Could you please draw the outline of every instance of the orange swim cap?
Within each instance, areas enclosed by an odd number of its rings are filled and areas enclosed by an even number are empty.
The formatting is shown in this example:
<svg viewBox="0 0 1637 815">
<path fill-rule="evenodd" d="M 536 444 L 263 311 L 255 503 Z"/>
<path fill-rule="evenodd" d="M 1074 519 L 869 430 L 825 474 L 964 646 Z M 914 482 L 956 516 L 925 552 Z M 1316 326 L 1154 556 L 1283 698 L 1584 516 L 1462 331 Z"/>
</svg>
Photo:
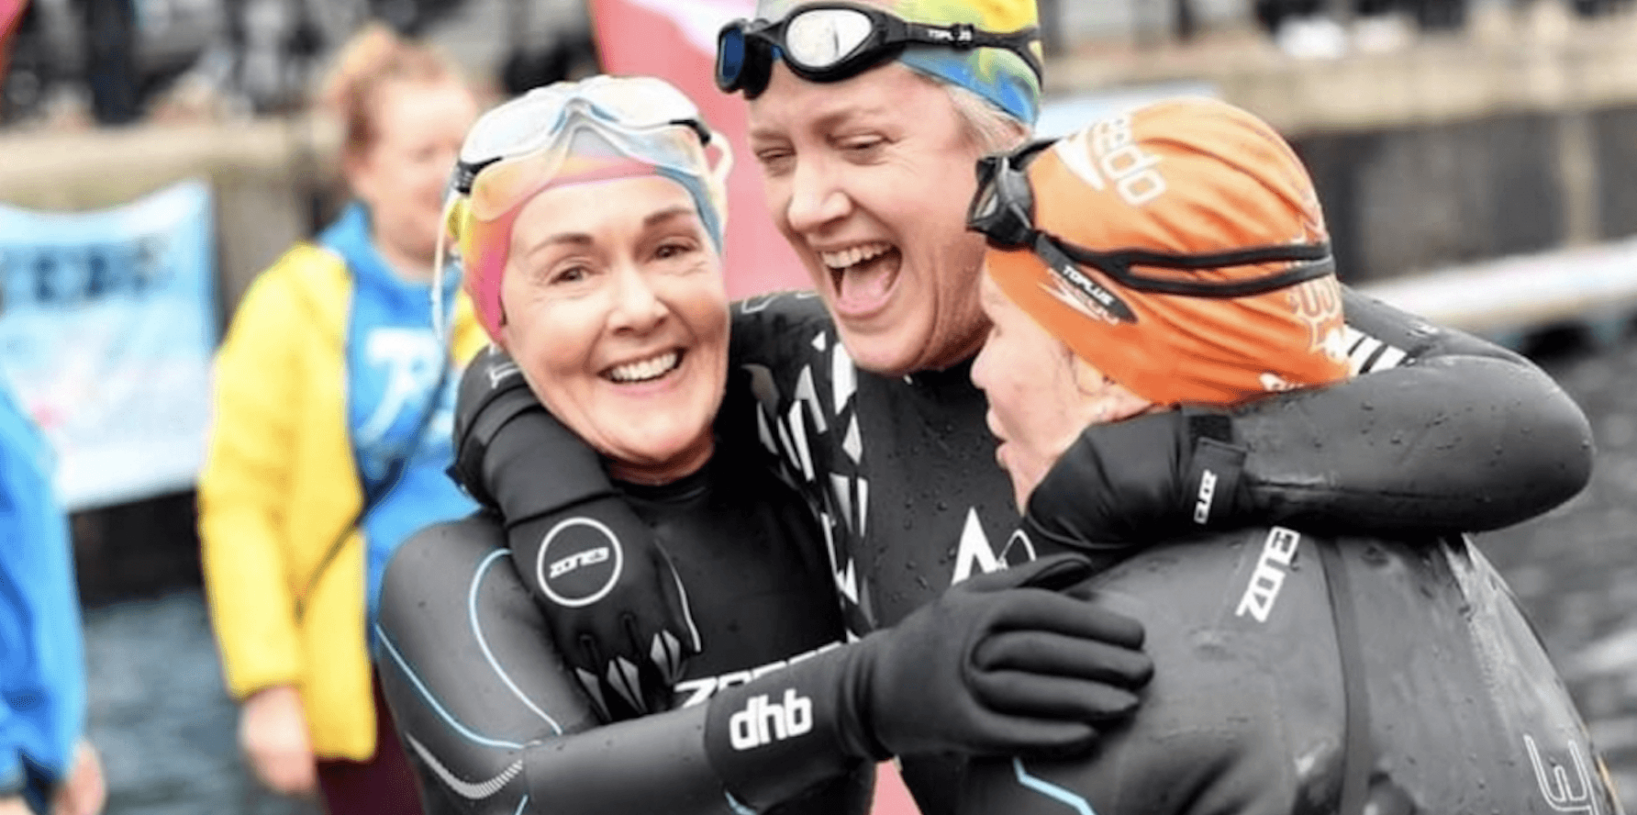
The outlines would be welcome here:
<svg viewBox="0 0 1637 815">
<path fill-rule="evenodd" d="M 1242 109 L 1206 98 L 1158 103 L 1077 131 L 1039 153 L 1025 171 L 1033 195 L 1033 228 L 1078 257 L 1055 268 L 1031 247 L 999 249 L 991 236 L 987 272 L 1013 301 L 1085 360 L 1140 397 L 1158 404 L 1231 404 L 1271 392 L 1329 384 L 1348 378 L 1340 289 L 1328 251 L 1328 236 L 1312 181 L 1289 145 L 1268 125 Z M 1247 249 L 1322 255 L 1322 261 L 1285 259 L 1190 269 L 1160 264 L 1141 253 L 1173 255 L 1198 263 L 1200 256 L 1243 254 Z M 1233 297 L 1232 286 L 1255 287 L 1258 281 L 1276 281 L 1272 289 Z"/>
</svg>

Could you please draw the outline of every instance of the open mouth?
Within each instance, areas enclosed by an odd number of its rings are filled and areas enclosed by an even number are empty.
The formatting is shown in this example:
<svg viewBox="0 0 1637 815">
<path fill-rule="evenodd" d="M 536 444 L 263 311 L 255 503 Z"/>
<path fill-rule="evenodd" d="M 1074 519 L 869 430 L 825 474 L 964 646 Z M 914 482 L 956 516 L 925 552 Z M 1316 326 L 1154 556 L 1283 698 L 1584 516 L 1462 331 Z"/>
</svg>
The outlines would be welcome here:
<svg viewBox="0 0 1637 815">
<path fill-rule="evenodd" d="M 603 372 L 604 378 L 619 384 L 630 384 L 647 382 L 659 379 L 680 367 L 684 354 L 681 350 L 674 349 L 646 359 L 617 365 Z"/>
<path fill-rule="evenodd" d="M 884 241 L 851 247 L 842 251 L 820 253 L 820 259 L 830 274 L 836 297 L 836 310 L 849 314 L 860 314 L 873 311 L 883 305 L 889 298 L 897 281 L 903 258 L 897 248 Z"/>
</svg>

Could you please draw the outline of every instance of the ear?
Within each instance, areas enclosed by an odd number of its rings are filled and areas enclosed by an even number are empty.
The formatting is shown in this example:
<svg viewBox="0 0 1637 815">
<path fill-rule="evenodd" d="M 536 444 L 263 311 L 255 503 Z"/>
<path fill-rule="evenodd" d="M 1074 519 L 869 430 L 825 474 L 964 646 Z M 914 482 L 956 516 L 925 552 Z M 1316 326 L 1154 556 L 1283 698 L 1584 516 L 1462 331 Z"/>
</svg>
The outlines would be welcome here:
<svg viewBox="0 0 1637 815">
<path fill-rule="evenodd" d="M 1087 425 L 1119 421 L 1140 414 L 1154 405 L 1108 377 L 1102 371 L 1070 351 L 1074 383 L 1081 396 L 1081 403 L 1085 409 L 1083 417 Z"/>
<path fill-rule="evenodd" d="M 340 170 L 349 188 L 355 196 L 369 203 L 372 199 L 372 179 L 367 151 L 354 149 L 355 150 L 343 150 L 340 162 Z"/>
</svg>

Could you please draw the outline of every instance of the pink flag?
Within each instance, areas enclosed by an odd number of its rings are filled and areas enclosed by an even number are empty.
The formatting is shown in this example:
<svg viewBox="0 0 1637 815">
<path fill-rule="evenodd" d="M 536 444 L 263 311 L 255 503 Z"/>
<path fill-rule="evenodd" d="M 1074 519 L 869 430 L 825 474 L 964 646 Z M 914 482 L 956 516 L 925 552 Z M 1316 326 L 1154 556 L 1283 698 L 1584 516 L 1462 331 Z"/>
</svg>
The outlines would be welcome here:
<svg viewBox="0 0 1637 815">
<path fill-rule="evenodd" d="M 716 34 L 724 23 L 754 14 L 755 0 L 591 0 L 590 11 L 603 70 L 608 73 L 654 75 L 668 80 L 695 101 L 712 128 L 728 137 L 736 163 L 728 180 L 729 195 L 725 260 L 728 294 L 735 299 L 774 290 L 810 287 L 810 281 L 791 248 L 774 227 L 766 211 L 759 173 L 747 144 L 746 106 L 742 96 L 721 94 L 713 79 Z"/>
</svg>

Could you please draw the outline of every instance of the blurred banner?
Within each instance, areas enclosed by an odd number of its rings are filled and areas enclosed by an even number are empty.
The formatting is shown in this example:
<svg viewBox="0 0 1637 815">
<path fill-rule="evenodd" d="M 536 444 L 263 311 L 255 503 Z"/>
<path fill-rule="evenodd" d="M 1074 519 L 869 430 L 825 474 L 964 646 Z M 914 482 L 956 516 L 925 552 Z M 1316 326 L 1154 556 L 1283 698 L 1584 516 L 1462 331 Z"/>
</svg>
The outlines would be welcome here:
<svg viewBox="0 0 1637 815">
<path fill-rule="evenodd" d="M 58 455 L 57 474 L 61 496 L 70 510 L 89 509 L 191 488 L 202 460 L 208 415 L 210 364 L 214 343 L 213 252 L 211 190 L 202 181 L 185 181 L 119 208 L 85 213 L 36 212 L 0 205 L 0 365 L 26 407 L 51 440 Z"/>
<path fill-rule="evenodd" d="M 739 298 L 776 289 L 811 288 L 808 278 L 793 251 L 772 224 L 763 197 L 759 172 L 747 145 L 746 105 L 742 96 L 722 94 L 714 84 L 714 54 L 719 27 L 733 19 L 754 16 L 755 0 L 591 0 L 589 7 L 603 71 L 612 74 L 640 74 L 658 76 L 674 84 L 695 101 L 710 126 L 729 137 L 735 163 L 729 179 L 729 210 L 725 262 L 729 297 Z"/>
</svg>

